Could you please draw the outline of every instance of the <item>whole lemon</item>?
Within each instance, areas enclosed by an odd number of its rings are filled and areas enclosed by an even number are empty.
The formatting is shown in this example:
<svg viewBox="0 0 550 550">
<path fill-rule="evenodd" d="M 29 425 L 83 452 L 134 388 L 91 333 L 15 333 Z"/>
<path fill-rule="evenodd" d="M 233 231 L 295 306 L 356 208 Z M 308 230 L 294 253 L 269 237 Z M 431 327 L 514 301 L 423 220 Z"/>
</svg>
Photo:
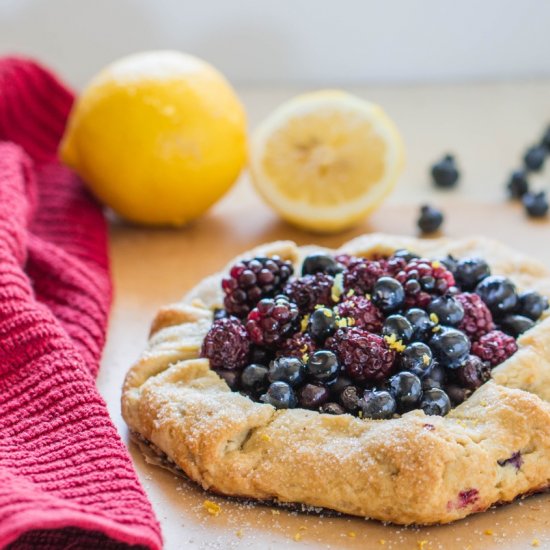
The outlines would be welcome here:
<svg viewBox="0 0 550 550">
<path fill-rule="evenodd" d="M 174 51 L 154 51 L 132 55 L 119 60 L 103 69 L 84 90 L 73 108 L 60 149 L 61 158 L 79 174 L 99 200 L 130 221 L 153 225 L 181 225 L 198 217 L 223 195 L 236 180 L 246 160 L 246 119 L 244 110 L 234 91 L 221 73 L 205 62 L 193 56 Z"/>
</svg>

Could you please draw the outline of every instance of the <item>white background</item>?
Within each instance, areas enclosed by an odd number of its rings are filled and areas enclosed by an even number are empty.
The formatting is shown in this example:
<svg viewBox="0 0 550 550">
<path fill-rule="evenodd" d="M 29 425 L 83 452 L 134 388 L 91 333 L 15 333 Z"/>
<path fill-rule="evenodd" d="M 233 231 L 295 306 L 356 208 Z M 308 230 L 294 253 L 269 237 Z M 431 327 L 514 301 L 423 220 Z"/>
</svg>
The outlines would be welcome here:
<svg viewBox="0 0 550 550">
<path fill-rule="evenodd" d="M 236 84 L 287 84 L 314 85 L 410 82 L 442 82 L 502 80 L 550 77 L 550 0 L 237 0 L 0 0 L 0 53 L 21 52 L 32 54 L 60 71 L 72 84 L 82 86 L 99 67 L 122 55 L 142 49 L 175 48 L 199 55 L 216 65 Z"/>
</svg>

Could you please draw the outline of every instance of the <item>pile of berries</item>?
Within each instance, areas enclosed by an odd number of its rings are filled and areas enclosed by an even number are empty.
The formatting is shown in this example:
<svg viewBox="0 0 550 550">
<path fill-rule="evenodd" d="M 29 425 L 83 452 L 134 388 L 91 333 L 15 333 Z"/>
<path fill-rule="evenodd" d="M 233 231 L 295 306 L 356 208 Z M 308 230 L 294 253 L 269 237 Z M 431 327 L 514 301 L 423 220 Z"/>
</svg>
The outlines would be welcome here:
<svg viewBox="0 0 550 550">
<path fill-rule="evenodd" d="M 419 408 L 429 415 L 445 415 L 491 377 L 491 370 L 517 351 L 516 337 L 531 328 L 548 307 L 548 299 L 535 292 L 518 292 L 513 282 L 504 277 L 492 275 L 486 262 L 479 258 L 429 260 L 402 249 L 389 257 L 372 259 L 314 254 L 305 258 L 300 276 L 295 278 L 292 264 L 279 258 L 256 258 L 240 261 L 222 282 L 225 309 L 216 310 L 212 326 L 204 340 L 201 354 L 234 391 L 281 409 L 299 407 L 331 414 L 352 414 L 363 418 L 386 419 Z"/>
</svg>

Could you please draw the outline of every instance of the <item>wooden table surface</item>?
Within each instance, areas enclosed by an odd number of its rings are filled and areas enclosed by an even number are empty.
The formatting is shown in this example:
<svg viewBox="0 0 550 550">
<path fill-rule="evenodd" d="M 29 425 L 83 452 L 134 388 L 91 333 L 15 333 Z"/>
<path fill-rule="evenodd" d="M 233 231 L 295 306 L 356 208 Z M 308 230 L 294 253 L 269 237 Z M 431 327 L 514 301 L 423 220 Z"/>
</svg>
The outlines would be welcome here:
<svg viewBox="0 0 550 550">
<path fill-rule="evenodd" d="M 401 129 L 407 147 L 408 165 L 395 193 L 381 209 L 359 227 L 338 235 L 320 237 L 293 229 L 281 221 L 257 198 L 245 175 L 227 196 L 200 220 L 182 230 L 147 230 L 112 221 L 111 248 L 115 294 L 108 341 L 98 384 L 121 435 L 128 442 L 128 432 L 120 414 L 120 389 L 125 372 L 144 346 L 150 321 L 159 306 L 176 300 L 203 277 L 223 266 L 231 257 L 259 243 L 277 239 L 292 239 L 301 244 L 314 242 L 333 247 L 363 232 L 380 231 L 399 234 L 414 234 L 418 205 L 427 201 L 440 206 L 446 214 L 444 233 L 450 236 L 487 235 L 521 249 L 550 264 L 550 221 L 536 222 L 527 220 L 520 206 L 506 201 L 503 186 L 510 170 L 518 164 L 525 147 L 537 140 L 545 125 L 550 122 L 550 82 L 468 86 L 373 88 L 352 91 L 381 103 Z M 550 496 L 538 496 L 482 514 L 448 526 L 421 529 L 399 528 L 354 518 L 309 516 L 257 506 L 248 506 L 208 495 L 193 485 L 145 462 L 137 448 L 128 443 L 139 475 L 161 523 L 167 549 L 230 548 L 418 548 L 421 541 L 426 541 L 424 549 L 528 549 L 539 540 L 541 548 L 550 548 Z M 464 173 L 458 190 L 450 192 L 435 192 L 428 183 L 427 170 L 433 160 L 449 150 L 456 155 Z M 279 103 L 299 90 L 242 90 L 241 96 L 249 113 L 252 126 Z M 204 512 L 202 504 L 206 497 L 221 503 L 222 512 L 216 519 Z M 532 181 L 538 188 L 550 184 L 550 162 L 545 174 Z"/>
</svg>

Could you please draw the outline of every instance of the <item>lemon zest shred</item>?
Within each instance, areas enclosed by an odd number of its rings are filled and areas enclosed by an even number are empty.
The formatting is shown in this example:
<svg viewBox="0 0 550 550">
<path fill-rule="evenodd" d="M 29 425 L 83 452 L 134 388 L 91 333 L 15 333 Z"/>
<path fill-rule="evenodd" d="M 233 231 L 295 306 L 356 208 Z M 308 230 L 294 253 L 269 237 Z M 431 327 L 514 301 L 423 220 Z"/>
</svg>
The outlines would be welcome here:
<svg viewBox="0 0 550 550">
<path fill-rule="evenodd" d="M 204 509 L 211 515 L 215 517 L 217 517 L 221 512 L 221 506 L 218 504 L 214 502 L 209 500 L 204 500 L 203 505 Z"/>
</svg>

